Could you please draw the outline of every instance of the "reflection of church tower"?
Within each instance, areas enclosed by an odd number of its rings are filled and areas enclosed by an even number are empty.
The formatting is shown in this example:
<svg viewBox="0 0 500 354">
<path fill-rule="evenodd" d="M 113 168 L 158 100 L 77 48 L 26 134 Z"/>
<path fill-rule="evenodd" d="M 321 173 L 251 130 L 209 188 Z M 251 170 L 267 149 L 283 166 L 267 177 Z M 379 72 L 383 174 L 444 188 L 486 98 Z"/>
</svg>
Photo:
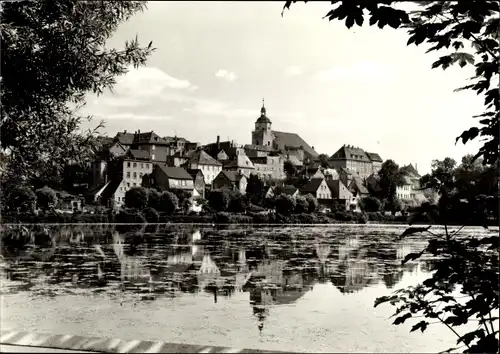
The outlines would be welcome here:
<svg viewBox="0 0 500 354">
<path fill-rule="evenodd" d="M 273 135 L 271 129 L 272 121 L 266 116 L 266 109 L 264 105 L 264 99 L 263 101 L 263 105 L 261 109 L 261 113 L 260 117 L 256 120 L 255 125 L 255 129 L 252 133 L 252 144 L 259 146 L 272 146 L 273 140 Z"/>
</svg>

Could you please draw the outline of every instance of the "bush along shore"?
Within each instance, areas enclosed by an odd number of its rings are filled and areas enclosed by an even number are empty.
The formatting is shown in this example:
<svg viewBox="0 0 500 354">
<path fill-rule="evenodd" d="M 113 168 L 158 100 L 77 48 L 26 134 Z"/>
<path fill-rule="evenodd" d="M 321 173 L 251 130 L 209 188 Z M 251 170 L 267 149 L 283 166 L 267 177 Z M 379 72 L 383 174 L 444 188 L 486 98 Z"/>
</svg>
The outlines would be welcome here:
<svg viewBox="0 0 500 354">
<path fill-rule="evenodd" d="M 165 213 L 159 213 L 149 208 L 142 211 L 135 209 L 125 209 L 116 214 L 84 214 L 80 213 L 70 214 L 62 214 L 50 213 L 34 215 L 30 214 L 2 215 L 2 223 L 24 223 L 28 224 L 51 223 L 71 224 L 80 223 L 134 223 L 138 224 L 149 223 L 181 223 L 220 224 L 336 224 L 340 223 L 351 224 L 404 224 L 408 222 L 408 217 L 403 215 L 396 216 L 383 214 L 379 212 L 362 212 L 340 211 L 328 213 L 301 213 L 285 215 L 271 212 L 267 213 L 262 212 L 254 213 L 250 212 L 242 213 L 234 213 L 228 212 L 177 214 L 169 215 Z M 422 220 L 417 223 L 429 223 L 429 220 Z"/>
</svg>

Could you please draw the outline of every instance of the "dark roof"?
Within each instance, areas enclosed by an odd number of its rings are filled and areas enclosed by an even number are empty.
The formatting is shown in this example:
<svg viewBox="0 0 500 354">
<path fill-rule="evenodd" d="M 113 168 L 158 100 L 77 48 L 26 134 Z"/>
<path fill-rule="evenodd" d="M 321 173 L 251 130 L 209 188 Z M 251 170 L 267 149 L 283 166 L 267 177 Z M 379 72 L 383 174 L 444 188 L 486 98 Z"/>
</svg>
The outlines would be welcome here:
<svg viewBox="0 0 500 354">
<path fill-rule="evenodd" d="M 275 139 L 274 138 L 274 143 L 279 150 L 286 150 L 286 147 L 302 147 L 306 153 L 314 157 L 318 156 L 318 153 L 309 146 L 298 134 L 294 133 L 283 132 L 277 131 L 271 131 L 274 135 Z"/>
<path fill-rule="evenodd" d="M 119 131 L 115 137 L 115 140 L 117 140 L 123 145 L 132 145 L 134 142 L 134 134 L 132 133 L 120 132 Z"/>
<path fill-rule="evenodd" d="M 168 143 L 180 142 L 189 143 L 189 141 L 184 138 L 180 137 L 175 137 L 177 136 L 171 137 L 167 137 L 169 136 L 162 138 Z"/>
<path fill-rule="evenodd" d="M 202 173 L 201 174 L 203 177 L 203 172 L 199 169 L 188 169 L 186 170 L 193 178 L 194 179 L 198 174 Z"/>
<path fill-rule="evenodd" d="M 230 171 L 222 170 L 216 178 L 220 175 L 224 176 L 230 181 L 234 183 L 239 182 L 244 175 L 241 174 L 235 171 Z"/>
<path fill-rule="evenodd" d="M 120 185 L 122 181 L 122 179 L 120 178 L 115 178 L 117 179 L 113 179 L 110 181 L 109 182 L 104 190 L 101 194 L 101 198 L 104 200 L 106 200 L 112 197 Z"/>
<path fill-rule="evenodd" d="M 370 162 L 371 161 L 366 153 L 363 149 L 349 145 L 344 145 L 335 153 L 329 158 L 332 160 L 353 160 Z"/>
<path fill-rule="evenodd" d="M 339 194 L 340 187 L 340 183 L 343 183 L 339 180 L 326 180 L 327 185 L 331 192 L 333 198 L 338 198 Z"/>
<path fill-rule="evenodd" d="M 160 137 L 152 131 L 151 132 L 141 133 L 136 133 L 118 132 L 114 139 L 119 141 L 122 145 L 145 144 L 168 145 L 168 142 L 164 139 Z"/>
<path fill-rule="evenodd" d="M 275 190 L 276 193 L 280 193 L 289 195 L 293 195 L 296 193 L 297 189 L 295 186 L 291 185 L 283 185 L 285 186 L 276 187 Z"/>
<path fill-rule="evenodd" d="M 270 146 L 262 145 L 247 144 L 243 146 L 245 150 L 249 150 L 254 151 L 254 150 L 261 151 L 265 151 L 267 152 L 274 151 L 274 148 Z"/>
<path fill-rule="evenodd" d="M 134 159 L 141 160 L 148 160 L 150 159 L 150 155 L 148 151 L 143 150 L 129 149 L 127 153 L 127 157 Z"/>
<path fill-rule="evenodd" d="M 167 166 L 166 164 L 162 164 L 158 163 L 159 164 L 156 164 L 167 177 L 174 179 L 188 180 L 192 180 L 193 178 L 184 168 Z"/>
<path fill-rule="evenodd" d="M 189 162 L 198 164 L 209 165 L 222 166 L 222 163 L 221 163 L 212 157 L 206 152 L 202 150 L 195 150 L 197 151 L 190 152 L 188 156 L 189 156 Z"/>
<path fill-rule="evenodd" d="M 267 164 L 267 157 L 263 156 L 265 157 L 249 157 L 249 158 L 252 162 L 252 163 L 256 164 L 254 163 L 261 164 Z"/>
<path fill-rule="evenodd" d="M 361 178 L 362 177 L 357 176 L 353 176 L 353 182 L 361 194 L 369 194 L 369 192 L 367 188 L 365 187 Z"/>
<path fill-rule="evenodd" d="M 139 133 L 135 134 L 134 139 L 134 144 L 149 144 L 164 145 L 168 145 L 168 142 L 163 138 L 162 138 L 152 131 L 145 133 Z"/>
<path fill-rule="evenodd" d="M 263 114 L 255 121 L 258 123 L 271 123 L 271 120 L 264 114 Z"/>
<path fill-rule="evenodd" d="M 410 162 L 410 164 L 401 168 L 404 171 L 408 173 L 408 175 L 412 175 L 416 177 L 420 177 L 419 173 L 418 172 L 412 164 Z"/>
<path fill-rule="evenodd" d="M 111 145 L 113 143 L 114 139 L 115 138 L 104 136 L 99 136 L 96 138 L 98 143 L 104 146 L 107 145 Z"/>
<path fill-rule="evenodd" d="M 316 193 L 319 187 L 323 181 L 323 178 L 313 178 L 315 179 L 311 179 L 310 181 L 300 188 L 300 192 L 303 193 Z"/>
<path fill-rule="evenodd" d="M 379 154 L 375 153 L 366 152 L 367 155 L 372 162 L 383 162 L 383 161 Z"/>
<path fill-rule="evenodd" d="M 224 150 L 226 154 L 227 154 L 229 158 L 232 158 L 236 156 L 236 147 L 232 141 L 226 141 L 222 142 L 216 143 L 211 143 L 204 146 L 203 145 L 203 150 L 207 152 L 208 154 L 214 158 L 216 158 L 218 153 L 222 150 Z"/>
</svg>

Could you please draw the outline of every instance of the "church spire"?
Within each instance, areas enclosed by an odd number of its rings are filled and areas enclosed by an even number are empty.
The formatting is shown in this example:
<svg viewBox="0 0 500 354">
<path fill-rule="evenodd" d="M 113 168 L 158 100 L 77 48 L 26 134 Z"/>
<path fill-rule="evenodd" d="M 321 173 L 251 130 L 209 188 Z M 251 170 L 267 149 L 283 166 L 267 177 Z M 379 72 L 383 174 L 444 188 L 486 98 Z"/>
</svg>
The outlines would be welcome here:
<svg viewBox="0 0 500 354">
<path fill-rule="evenodd" d="M 263 97 L 262 102 L 261 115 L 264 116 L 266 115 L 266 111 L 264 99 Z"/>
</svg>

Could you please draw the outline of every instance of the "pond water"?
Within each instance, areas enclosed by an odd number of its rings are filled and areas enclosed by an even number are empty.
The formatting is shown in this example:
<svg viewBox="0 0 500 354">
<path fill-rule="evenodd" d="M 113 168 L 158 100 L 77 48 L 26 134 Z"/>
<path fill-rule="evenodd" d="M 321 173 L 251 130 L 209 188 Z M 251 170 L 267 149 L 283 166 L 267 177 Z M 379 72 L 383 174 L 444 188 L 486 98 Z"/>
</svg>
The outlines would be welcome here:
<svg viewBox="0 0 500 354">
<path fill-rule="evenodd" d="M 423 249 L 427 240 L 422 236 L 395 241 L 407 226 L 383 225 L 337 225 L 280 227 L 149 225 L 150 230 L 133 226 L 121 226 L 126 230 L 116 230 L 113 224 L 69 227 L 39 226 L 32 241 L 38 244 L 47 238 L 45 246 L 28 246 L 22 250 L 3 248 L 1 291 L 1 327 L 27 331 L 147 340 L 164 340 L 170 342 L 303 352 L 439 352 L 455 345 L 457 339 L 449 330 L 438 325 L 430 327 L 425 333 L 409 332 L 414 321 L 398 326 L 391 325 L 394 308 L 388 304 L 373 308 L 374 299 L 398 288 L 418 283 L 429 275 L 430 261 L 423 260 L 402 266 L 401 261 L 406 254 Z M 469 227 L 464 233 L 484 234 L 492 231 Z"/>
</svg>

